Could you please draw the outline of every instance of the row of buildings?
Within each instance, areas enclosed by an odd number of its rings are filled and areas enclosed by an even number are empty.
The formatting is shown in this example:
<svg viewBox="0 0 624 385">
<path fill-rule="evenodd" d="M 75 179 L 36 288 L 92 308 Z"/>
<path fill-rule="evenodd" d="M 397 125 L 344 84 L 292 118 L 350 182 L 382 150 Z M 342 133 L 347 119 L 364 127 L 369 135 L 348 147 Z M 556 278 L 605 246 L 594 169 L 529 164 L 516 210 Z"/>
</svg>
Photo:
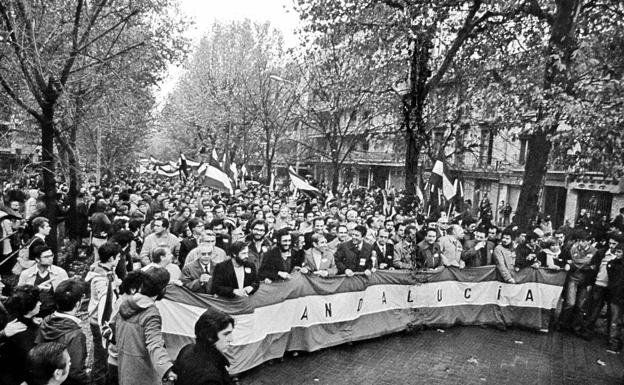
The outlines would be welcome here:
<svg viewBox="0 0 624 385">
<path fill-rule="evenodd" d="M 451 175 L 463 181 L 464 199 L 472 201 L 474 210 L 486 194 L 493 206 L 495 218 L 499 219 L 498 208 L 502 201 L 509 203 L 515 213 L 520 193 L 527 153 L 527 138 L 514 134 L 509 130 L 491 129 L 490 125 L 483 123 L 472 127 L 465 127 L 464 137 L 476 142 L 473 151 L 451 156 L 447 160 Z M 541 210 L 545 215 L 550 215 L 555 226 L 560 226 L 567 220 L 573 223 L 583 208 L 596 217 L 613 218 L 624 205 L 624 179 L 610 177 L 598 172 L 575 173 L 570 170 L 553 168 L 549 170 L 546 176 L 544 189 L 540 198 Z M 404 165 L 405 150 L 396 144 L 396 135 L 378 135 L 372 139 L 360 138 L 358 144 L 348 156 L 339 172 L 340 185 L 353 183 L 357 187 L 371 188 L 375 187 L 403 189 L 405 173 Z M 301 173 L 307 173 L 316 180 L 330 183 L 334 167 L 328 160 L 318 159 L 301 162 Z M 421 162 L 425 181 L 432 166 L 430 159 L 423 155 Z M 439 141 L 444 139 L 444 131 L 440 130 Z"/>
</svg>

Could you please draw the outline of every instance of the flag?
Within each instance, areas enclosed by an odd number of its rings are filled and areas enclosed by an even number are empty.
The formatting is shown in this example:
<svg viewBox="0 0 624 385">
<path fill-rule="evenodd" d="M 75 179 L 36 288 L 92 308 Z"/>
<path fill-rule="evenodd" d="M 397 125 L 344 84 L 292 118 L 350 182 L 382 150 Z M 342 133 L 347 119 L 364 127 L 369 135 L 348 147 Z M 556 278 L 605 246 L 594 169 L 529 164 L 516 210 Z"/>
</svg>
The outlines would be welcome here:
<svg viewBox="0 0 624 385">
<path fill-rule="evenodd" d="M 194 324 L 208 307 L 229 313 L 235 320 L 237 332 L 232 334 L 233 339 L 228 352 L 229 372 L 233 374 L 241 373 L 293 350 L 317 351 L 322 348 L 394 333 L 403 330 L 409 325 L 427 326 L 444 325 L 516 325 L 537 330 L 548 327 L 563 289 L 566 273 L 527 268 L 515 273 L 516 285 L 502 285 L 495 266 L 483 266 L 478 269 L 443 269 L 440 273 L 427 274 L 426 282 L 416 283 L 410 272 L 381 270 L 366 279 L 355 279 L 342 276 L 313 280 L 299 274 L 277 285 L 263 285 L 259 291 L 242 301 L 225 301 L 221 298 L 200 294 L 172 284 L 168 287 L 163 300 L 156 302 L 162 318 L 162 333 L 170 356 L 176 357 L 180 349 L 194 340 Z M 275 314 L 292 314 L 287 317 L 276 317 Z M 366 308 L 360 310 L 359 304 L 365 303 Z"/>
<path fill-rule="evenodd" d="M 438 189 L 438 191 L 441 191 L 445 198 L 448 200 L 452 199 L 455 195 L 455 188 L 445 173 L 445 168 L 444 164 L 441 160 L 437 160 L 433 167 L 430 179 L 430 184 Z"/>
<path fill-rule="evenodd" d="M 98 319 L 100 327 L 107 327 L 112 315 L 113 311 L 113 304 L 116 300 L 116 296 L 114 292 L 112 283 L 113 279 L 110 275 L 107 275 L 108 283 L 106 296 L 99 301 L 98 306 Z M 104 336 L 101 341 L 104 348 L 108 348 L 108 341 Z"/>
<path fill-rule="evenodd" d="M 233 190 L 231 182 L 227 174 L 220 169 L 210 164 L 203 163 L 198 170 L 198 178 L 202 181 L 204 185 L 214 188 L 218 190 L 228 192 L 231 194 Z"/>
<path fill-rule="evenodd" d="M 276 177 L 275 170 L 276 169 L 273 169 L 270 176 L 269 185 L 269 192 L 273 192 L 275 188 Z"/>
<path fill-rule="evenodd" d="M 335 197 L 332 190 L 330 190 L 325 201 L 325 206 L 327 206 L 329 202 L 335 200 Z"/>
<path fill-rule="evenodd" d="M 189 160 L 191 159 L 186 159 L 187 166 L 192 169 L 197 169 L 201 164 L 200 162 Z"/>
<path fill-rule="evenodd" d="M 416 190 L 416 194 L 419 201 L 420 206 L 424 205 L 424 196 L 422 188 L 421 189 L 422 179 L 420 175 L 417 177 Z"/>
<path fill-rule="evenodd" d="M 212 162 L 213 160 L 215 165 L 219 165 L 218 155 L 216 151 L 216 148 L 213 148 L 211 158 Z"/>
<path fill-rule="evenodd" d="M 387 194 L 385 190 L 382 190 L 383 204 L 383 215 L 386 217 L 391 217 L 395 215 L 396 213 L 395 208 L 394 210 L 394 205 L 390 205 L 387 198 Z"/>
<path fill-rule="evenodd" d="M 320 193 L 320 191 L 316 188 L 311 185 L 297 174 L 293 168 L 290 165 L 288 169 L 289 173 L 291 186 L 292 186 L 300 190 L 304 190 L 304 191 Z"/>
<path fill-rule="evenodd" d="M 236 163 L 234 162 L 233 161 L 230 165 L 229 169 L 230 169 L 232 180 L 233 180 L 235 185 L 239 184 L 238 183 L 238 178 L 239 174 Z"/>
<path fill-rule="evenodd" d="M 186 180 L 188 178 L 189 174 L 187 160 L 184 154 L 180 153 L 180 158 L 179 162 L 180 166 L 179 167 L 180 177 L 182 180 Z"/>
<path fill-rule="evenodd" d="M 155 171 L 157 175 L 168 177 L 172 178 L 178 176 L 178 169 L 170 166 L 171 165 L 167 165 L 163 166 L 157 166 Z"/>
<path fill-rule="evenodd" d="M 149 161 L 152 165 L 157 166 L 163 166 L 167 164 L 167 162 L 161 161 L 157 159 L 152 156 L 150 156 Z"/>
<path fill-rule="evenodd" d="M 461 181 L 458 180 L 460 179 L 456 179 L 454 183 L 455 192 L 455 196 L 456 198 L 463 199 L 464 195 L 463 185 Z"/>
</svg>

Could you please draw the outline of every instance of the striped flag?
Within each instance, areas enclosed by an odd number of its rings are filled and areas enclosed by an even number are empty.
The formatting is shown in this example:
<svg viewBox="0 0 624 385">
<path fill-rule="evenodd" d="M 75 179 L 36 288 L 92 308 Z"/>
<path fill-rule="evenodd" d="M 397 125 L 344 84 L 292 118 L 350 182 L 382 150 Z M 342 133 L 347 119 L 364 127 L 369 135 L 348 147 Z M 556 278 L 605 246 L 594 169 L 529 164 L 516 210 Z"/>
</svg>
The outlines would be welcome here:
<svg viewBox="0 0 624 385">
<path fill-rule="evenodd" d="M 169 165 L 164 165 L 166 166 L 157 166 L 155 170 L 157 175 L 173 178 L 178 176 L 178 169 Z"/>
<path fill-rule="evenodd" d="M 441 160 L 437 160 L 434 165 L 431 175 L 429 183 L 434 186 L 440 191 L 441 191 L 445 198 L 448 200 L 452 199 L 456 193 L 456 189 L 447 176 L 445 172 L 445 168 L 444 164 Z"/>
<path fill-rule="evenodd" d="M 227 174 L 220 169 L 210 164 L 204 163 L 198 168 L 198 176 L 204 185 L 210 187 L 214 188 L 218 190 L 228 192 L 231 194 L 233 191 L 232 184 Z"/>
<path fill-rule="evenodd" d="M 233 374 L 241 373 L 272 359 L 283 356 L 285 352 L 297 350 L 312 351 L 353 341 L 368 339 L 404 330 L 407 325 L 483 325 L 515 325 L 538 330 L 547 327 L 556 309 L 567 273 L 527 268 L 513 273 L 516 285 L 502 285 L 496 266 L 484 266 L 477 269 L 445 269 L 438 273 L 428 274 L 426 280 L 417 284 L 409 271 L 380 271 L 365 279 L 347 278 L 339 275 L 330 279 L 323 279 L 297 274 L 278 285 L 261 285 L 258 291 L 244 300 L 234 301 L 216 296 L 198 294 L 174 285 L 168 286 L 164 299 L 156 302 L 162 318 L 162 333 L 170 356 L 175 357 L 181 348 L 194 340 L 194 324 L 207 308 L 215 308 L 231 315 L 235 319 L 236 329 L 227 353 L 231 365 L 228 371 Z M 279 317 L 275 314 L 289 315 Z"/>
<path fill-rule="evenodd" d="M 320 193 L 321 191 L 311 185 L 297 174 L 293 168 L 290 165 L 288 169 L 290 178 L 291 188 L 294 187 L 300 190 L 304 190 L 304 191 Z"/>
</svg>

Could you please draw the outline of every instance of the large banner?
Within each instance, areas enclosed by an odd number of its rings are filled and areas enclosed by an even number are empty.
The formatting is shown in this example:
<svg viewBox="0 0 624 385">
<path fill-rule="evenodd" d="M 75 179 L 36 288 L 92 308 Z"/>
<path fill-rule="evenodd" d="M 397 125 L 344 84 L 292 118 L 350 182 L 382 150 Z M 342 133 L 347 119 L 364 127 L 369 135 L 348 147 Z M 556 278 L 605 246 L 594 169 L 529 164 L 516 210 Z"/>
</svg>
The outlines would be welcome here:
<svg viewBox="0 0 624 385">
<path fill-rule="evenodd" d="M 158 303 L 163 321 L 163 331 L 169 352 L 174 358 L 184 345 L 193 342 L 195 322 L 208 306 L 230 313 L 236 321 L 230 358 L 230 372 L 236 374 L 252 368 L 268 360 L 284 356 L 284 352 L 293 350 L 312 351 L 352 341 L 371 338 L 403 330 L 409 325 L 422 325 L 440 327 L 481 324 L 512 326 L 516 325 L 536 329 L 546 329 L 561 294 L 566 272 L 528 268 L 515 273 L 516 284 L 502 283 L 494 265 L 478 268 L 462 269 L 448 268 L 439 273 L 414 275 L 407 271 L 378 271 L 369 276 L 359 275 L 349 278 L 342 276 L 324 278 L 307 276 L 295 273 L 289 281 L 261 285 L 259 290 L 250 297 L 233 300 L 193 293 L 184 288 L 169 286 L 165 298 Z"/>
</svg>

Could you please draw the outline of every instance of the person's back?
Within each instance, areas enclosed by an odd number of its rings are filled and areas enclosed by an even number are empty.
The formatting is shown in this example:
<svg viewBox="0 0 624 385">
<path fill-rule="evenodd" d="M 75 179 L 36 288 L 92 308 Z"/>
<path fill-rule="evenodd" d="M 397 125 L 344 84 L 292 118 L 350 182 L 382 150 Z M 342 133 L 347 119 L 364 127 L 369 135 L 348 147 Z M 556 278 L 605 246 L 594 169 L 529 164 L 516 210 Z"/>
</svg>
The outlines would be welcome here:
<svg viewBox="0 0 624 385">
<path fill-rule="evenodd" d="M 154 302 L 162 297 L 169 279 L 169 274 L 164 268 L 153 268 L 141 273 L 145 276 L 140 292 L 124 299 L 114 320 L 119 379 L 119 384 L 147 385 L 160 384 L 172 365 L 171 361 L 164 346 L 164 341 L 161 330 L 162 320 L 158 309 Z"/>
<path fill-rule="evenodd" d="M 54 293 L 54 299 L 57 305 L 58 310 L 45 318 L 42 322 L 35 340 L 35 344 L 50 342 L 58 342 L 66 346 L 71 359 L 71 363 L 69 375 L 66 381 L 67 384 L 85 384 L 89 383 L 89 377 L 86 370 L 87 349 L 86 342 L 86 337 L 80 326 L 81 320 L 74 315 L 80 308 L 81 300 L 84 293 L 84 286 L 81 282 L 74 280 L 65 280 L 58 285 Z"/>
</svg>

